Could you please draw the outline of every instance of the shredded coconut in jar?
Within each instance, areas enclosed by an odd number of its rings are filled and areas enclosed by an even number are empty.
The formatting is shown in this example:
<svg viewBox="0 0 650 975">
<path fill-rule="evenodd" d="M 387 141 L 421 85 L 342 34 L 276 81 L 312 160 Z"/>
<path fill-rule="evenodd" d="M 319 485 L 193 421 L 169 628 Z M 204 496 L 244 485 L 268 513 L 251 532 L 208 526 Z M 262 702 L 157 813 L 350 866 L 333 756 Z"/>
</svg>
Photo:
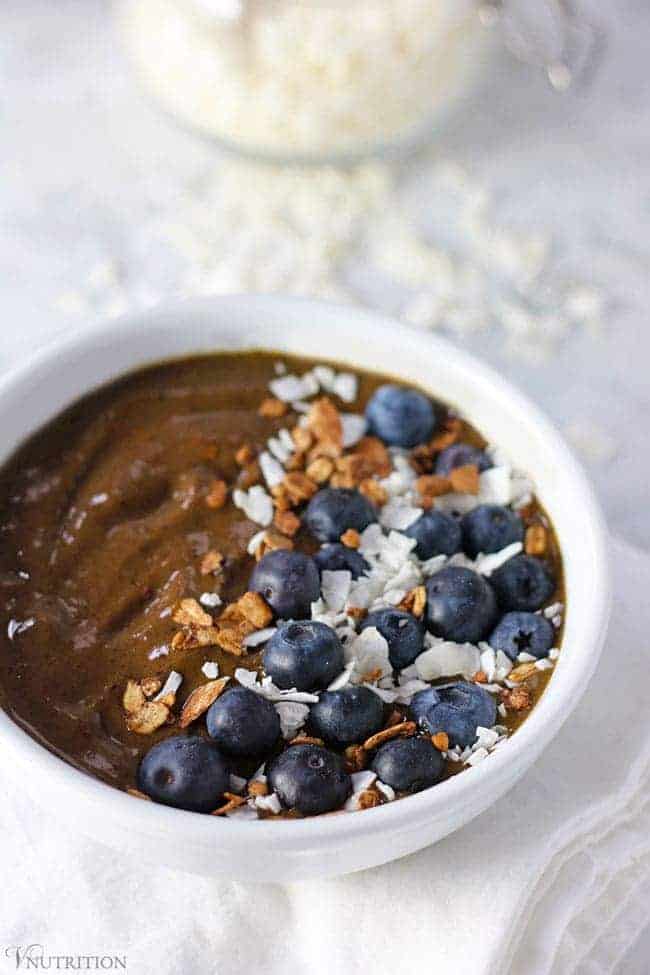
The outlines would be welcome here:
<svg viewBox="0 0 650 975">
<path fill-rule="evenodd" d="M 273 4 L 251 0 L 131 0 L 124 4 L 123 24 L 127 46 L 145 84 L 173 113 L 209 134 L 248 150 L 285 156 L 351 154 L 415 138 L 442 107 L 466 89 L 480 64 L 481 30 L 473 3 L 468 0 L 340 0 L 277 0 Z"/>
</svg>

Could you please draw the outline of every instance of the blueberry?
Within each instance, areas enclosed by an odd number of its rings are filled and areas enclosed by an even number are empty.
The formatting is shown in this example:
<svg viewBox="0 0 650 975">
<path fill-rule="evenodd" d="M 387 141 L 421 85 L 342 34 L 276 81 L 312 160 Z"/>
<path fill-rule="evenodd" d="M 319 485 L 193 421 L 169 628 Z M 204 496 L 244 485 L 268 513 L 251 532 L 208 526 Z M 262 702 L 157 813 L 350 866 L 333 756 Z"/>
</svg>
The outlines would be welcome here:
<svg viewBox="0 0 650 975">
<path fill-rule="evenodd" d="M 358 490 L 342 488 L 324 488 L 314 495 L 306 509 L 303 520 L 310 532 L 321 542 L 336 542 L 347 529 L 354 529 L 360 532 L 377 520 L 375 511 L 371 503 Z"/>
<path fill-rule="evenodd" d="M 310 726 L 314 733 L 332 747 L 343 748 L 355 743 L 361 743 L 383 727 L 384 708 L 381 699 L 369 688 L 362 686 L 347 686 L 339 690 L 321 693 L 318 703 L 310 707 Z"/>
<path fill-rule="evenodd" d="M 279 618 L 286 619 L 302 618 L 310 615 L 312 603 L 320 597 L 320 579 L 318 569 L 313 559 L 302 553 L 283 549 L 279 549 L 266 554 L 256 566 L 250 578 L 248 588 L 262 595 Z"/>
<path fill-rule="evenodd" d="M 266 645 L 263 656 L 263 662 L 266 673 L 279 688 L 305 691 L 324 688 L 341 672 L 344 666 L 343 648 L 335 630 L 323 623 L 309 620 L 288 622 L 278 628 Z"/>
<path fill-rule="evenodd" d="M 468 465 L 476 465 L 480 473 L 492 467 L 493 463 L 484 451 L 468 443 L 455 443 L 443 450 L 438 456 L 435 467 L 435 473 L 446 477 L 455 468 Z"/>
<path fill-rule="evenodd" d="M 207 813 L 217 808 L 224 792 L 229 788 L 229 770 L 227 762 L 215 743 L 199 737 L 178 736 L 167 739 L 153 746 L 141 761 L 137 775 L 138 789 L 159 803 L 191 811 Z"/>
<path fill-rule="evenodd" d="M 426 396 L 414 390 L 388 384 L 378 388 L 368 402 L 366 409 L 366 417 L 370 431 L 387 444 L 408 448 L 413 447 L 430 439 L 436 425 L 437 417 L 432 403 Z"/>
<path fill-rule="evenodd" d="M 280 735 L 280 723 L 278 715 L 271 703 L 265 698 L 245 687 L 236 685 L 216 700 L 209 708 L 206 720 L 208 732 L 226 754 L 236 757 L 259 757 L 271 750 Z"/>
<path fill-rule="evenodd" d="M 524 536 L 524 526 L 520 516 L 506 507 L 493 504 L 482 504 L 466 514 L 462 519 L 463 549 L 473 559 L 480 553 L 488 554 L 497 552 L 514 542 L 522 541 Z"/>
<path fill-rule="evenodd" d="M 442 731 L 448 735 L 451 746 L 467 747 L 474 743 L 478 726 L 491 728 L 496 722 L 496 705 L 491 695 L 478 685 L 462 681 L 453 683 L 431 687 L 416 694 L 411 701 L 411 710 L 421 729 L 432 735 Z"/>
<path fill-rule="evenodd" d="M 509 612 L 504 615 L 490 636 L 488 642 L 495 651 L 502 650 L 513 662 L 522 651 L 538 658 L 545 657 L 553 645 L 554 639 L 554 628 L 548 619 L 541 615 L 529 612 Z"/>
<path fill-rule="evenodd" d="M 453 555 L 461 549 L 461 528 L 458 520 L 447 514 L 437 510 L 431 509 L 423 514 L 405 530 L 404 534 L 417 540 L 415 554 L 421 559 L 428 559 L 436 555 Z"/>
<path fill-rule="evenodd" d="M 410 665 L 423 650 L 423 646 L 425 630 L 424 624 L 411 614 L 406 612 L 391 608 L 385 608 L 373 612 L 367 615 L 360 627 L 361 631 L 369 627 L 375 627 L 388 643 L 389 655 L 390 662 L 395 669 L 400 670 Z"/>
<path fill-rule="evenodd" d="M 520 610 L 532 612 L 540 608 L 552 595 L 555 589 L 555 582 L 543 562 L 532 556 L 521 554 L 510 559 L 492 574 L 491 580 L 499 602 L 503 610 Z"/>
<path fill-rule="evenodd" d="M 426 585 L 427 593 L 427 621 L 429 630 L 435 635 L 459 643 L 467 642 L 476 643 L 483 638 L 494 626 L 498 613 L 495 595 L 490 583 L 477 573 L 467 568 L 449 566 L 442 569 L 430 577 Z"/>
<path fill-rule="evenodd" d="M 445 763 L 439 751 L 427 739 L 416 737 L 391 740 L 387 742 L 379 748 L 370 766 L 380 780 L 400 792 L 418 792 L 439 782 L 444 773 Z"/>
<path fill-rule="evenodd" d="M 267 775 L 269 784 L 285 808 L 294 809 L 305 815 L 314 815 L 340 808 L 349 796 L 352 789 L 351 780 L 340 757 L 334 753 L 320 746 L 306 744 L 290 746 L 269 765 Z"/>
<path fill-rule="evenodd" d="M 325 544 L 313 557 L 320 572 L 324 570 L 334 571 L 345 570 L 350 571 L 354 580 L 368 571 L 369 565 L 358 551 L 340 543 Z"/>
</svg>

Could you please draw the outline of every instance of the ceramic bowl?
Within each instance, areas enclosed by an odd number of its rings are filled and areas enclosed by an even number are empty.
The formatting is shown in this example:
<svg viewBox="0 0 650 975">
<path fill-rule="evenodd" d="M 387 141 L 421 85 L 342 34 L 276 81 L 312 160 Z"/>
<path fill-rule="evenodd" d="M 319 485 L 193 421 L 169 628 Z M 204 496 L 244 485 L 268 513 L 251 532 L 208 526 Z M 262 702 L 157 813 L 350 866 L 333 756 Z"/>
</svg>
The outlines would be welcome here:
<svg viewBox="0 0 650 975">
<path fill-rule="evenodd" d="M 264 296 L 234 296 L 187 301 L 139 313 L 59 338 L 0 382 L 0 428 L 3 432 L 0 461 L 4 461 L 26 437 L 81 396 L 128 371 L 168 358 L 221 350 L 265 348 L 309 357 L 334 359 L 353 367 L 384 372 L 418 385 L 462 411 L 486 438 L 504 448 L 517 466 L 534 476 L 538 495 L 557 529 L 564 559 L 567 603 L 563 649 L 547 690 L 527 720 L 506 745 L 482 763 L 422 793 L 363 812 L 275 822 L 216 819 L 137 800 L 77 770 L 47 751 L 0 711 L 0 751 L 5 775 L 11 776 L 69 830 L 74 828 L 116 848 L 121 856 L 243 880 L 285 882 L 344 873 L 378 865 L 429 845 L 470 821 L 506 792 L 528 769 L 569 718 L 594 671 L 605 635 L 609 604 L 606 538 L 601 512 L 583 472 L 557 431 L 529 400 L 484 365 L 436 336 L 407 328 L 370 312 L 311 300 Z M 562 732 L 570 742 L 571 721 Z"/>
</svg>

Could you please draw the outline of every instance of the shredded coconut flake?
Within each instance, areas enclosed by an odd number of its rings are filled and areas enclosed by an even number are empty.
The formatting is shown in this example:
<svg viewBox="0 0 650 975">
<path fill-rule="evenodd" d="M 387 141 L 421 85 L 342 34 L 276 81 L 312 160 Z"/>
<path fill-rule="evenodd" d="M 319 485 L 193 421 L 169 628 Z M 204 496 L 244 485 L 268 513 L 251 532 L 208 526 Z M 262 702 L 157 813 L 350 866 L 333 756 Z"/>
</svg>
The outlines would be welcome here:
<svg viewBox="0 0 650 975">
<path fill-rule="evenodd" d="M 309 707 L 305 704 L 293 701 L 282 701 L 274 704 L 275 709 L 279 716 L 282 734 L 284 739 L 288 740 L 292 739 L 304 724 L 309 714 Z"/>
<path fill-rule="evenodd" d="M 420 680 L 431 681 L 443 677 L 459 675 L 470 677 L 480 669 L 480 655 L 477 647 L 470 644 L 459 644 L 449 641 L 441 641 L 431 648 L 423 652 L 416 659 L 415 664 Z"/>
<path fill-rule="evenodd" d="M 359 414 L 347 413 L 341 413 L 340 416 L 342 426 L 343 442 L 343 447 L 347 449 L 357 444 L 365 434 L 367 429 L 367 422 L 364 416 Z"/>
<path fill-rule="evenodd" d="M 389 785 L 377 779 L 375 784 L 377 788 L 384 796 L 388 801 L 393 801 L 395 798 L 395 792 L 393 788 Z"/>
<path fill-rule="evenodd" d="M 318 695 L 293 689 L 281 689 L 274 685 L 270 677 L 264 677 L 259 681 L 255 672 L 244 668 L 236 668 L 234 677 L 241 685 L 246 687 L 273 702 L 290 702 L 308 704 L 318 702 Z"/>
<path fill-rule="evenodd" d="M 219 675 L 219 664 L 215 661 L 206 661 L 202 666 L 201 670 L 205 677 L 209 679 L 216 679 Z"/>
<path fill-rule="evenodd" d="M 282 376 L 270 381 L 269 387 L 274 396 L 278 399 L 284 402 L 291 402 L 295 400 L 301 400 L 308 399 L 319 391 L 319 384 L 317 379 L 310 373 L 306 373 L 303 377 L 299 377 L 292 374 Z"/>
<path fill-rule="evenodd" d="M 175 695 L 182 683 L 184 677 L 173 669 L 168 676 L 162 688 L 153 700 L 160 700 L 168 694 Z"/>
<path fill-rule="evenodd" d="M 343 647 L 347 664 L 354 660 L 356 667 L 351 677 L 352 683 L 362 683 L 369 674 L 381 677 L 389 675 L 393 670 L 389 660 L 388 643 L 376 627 L 368 627 Z"/>
<path fill-rule="evenodd" d="M 262 811 L 271 813 L 276 815 L 280 813 L 282 808 L 277 794 L 272 793 L 268 795 L 260 795 L 255 797 L 254 801 L 256 809 Z"/>
<path fill-rule="evenodd" d="M 268 487 L 272 488 L 281 483 L 285 475 L 285 471 L 280 461 L 273 457 L 269 451 L 263 451 L 259 457 L 259 462 L 262 473 Z"/>
<path fill-rule="evenodd" d="M 210 608 L 218 607 L 222 601 L 218 593 L 211 592 L 203 592 L 199 598 L 199 602 L 204 606 Z"/>
<path fill-rule="evenodd" d="M 523 550 L 523 546 L 521 542 L 514 542 L 498 552 L 485 555 L 481 554 L 477 558 L 475 563 L 476 571 L 485 576 L 488 577 L 502 565 Z"/>
<path fill-rule="evenodd" d="M 255 647 L 267 642 L 273 635 L 276 631 L 277 627 L 267 627 L 269 628 L 264 628 L 247 635 L 242 641 L 242 645 L 248 648 Z"/>
<path fill-rule="evenodd" d="M 273 506 L 271 496 L 259 485 L 254 485 L 247 492 L 236 488 L 233 493 L 233 501 L 236 506 L 243 511 L 250 520 L 263 526 L 267 526 L 271 524 L 273 517 Z"/>
<path fill-rule="evenodd" d="M 322 597 L 329 611 L 337 613 L 341 612 L 346 604 L 350 591 L 352 579 L 352 575 L 350 571 L 346 570 L 323 570 L 321 577 L 321 589 Z"/>
</svg>

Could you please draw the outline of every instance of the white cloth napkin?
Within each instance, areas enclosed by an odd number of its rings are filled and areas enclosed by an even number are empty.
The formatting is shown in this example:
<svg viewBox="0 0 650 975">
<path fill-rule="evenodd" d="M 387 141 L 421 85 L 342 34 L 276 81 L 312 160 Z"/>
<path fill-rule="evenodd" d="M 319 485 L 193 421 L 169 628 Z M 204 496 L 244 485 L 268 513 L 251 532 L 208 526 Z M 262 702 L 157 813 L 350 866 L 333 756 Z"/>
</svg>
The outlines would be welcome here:
<svg viewBox="0 0 650 975">
<path fill-rule="evenodd" d="M 229 975 L 239 971 L 310 975 L 434 972 L 438 975 L 592 975 L 610 974 L 648 919 L 650 884 L 650 712 L 648 705 L 648 634 L 650 630 L 650 557 L 618 541 L 612 548 L 616 579 L 615 606 L 609 640 L 594 680 L 578 709 L 537 764 L 507 796 L 471 824 L 435 846 L 387 866 L 340 879 L 296 885 L 247 886 L 127 863 L 118 853 L 61 829 L 47 810 L 32 808 L 4 775 L 0 805 L 0 854 L 4 881 L 0 886 L 0 946 L 43 944 L 46 953 L 127 955 L 127 972 Z M 15 961 L 0 950 L 0 972 L 15 970 Z"/>
</svg>

